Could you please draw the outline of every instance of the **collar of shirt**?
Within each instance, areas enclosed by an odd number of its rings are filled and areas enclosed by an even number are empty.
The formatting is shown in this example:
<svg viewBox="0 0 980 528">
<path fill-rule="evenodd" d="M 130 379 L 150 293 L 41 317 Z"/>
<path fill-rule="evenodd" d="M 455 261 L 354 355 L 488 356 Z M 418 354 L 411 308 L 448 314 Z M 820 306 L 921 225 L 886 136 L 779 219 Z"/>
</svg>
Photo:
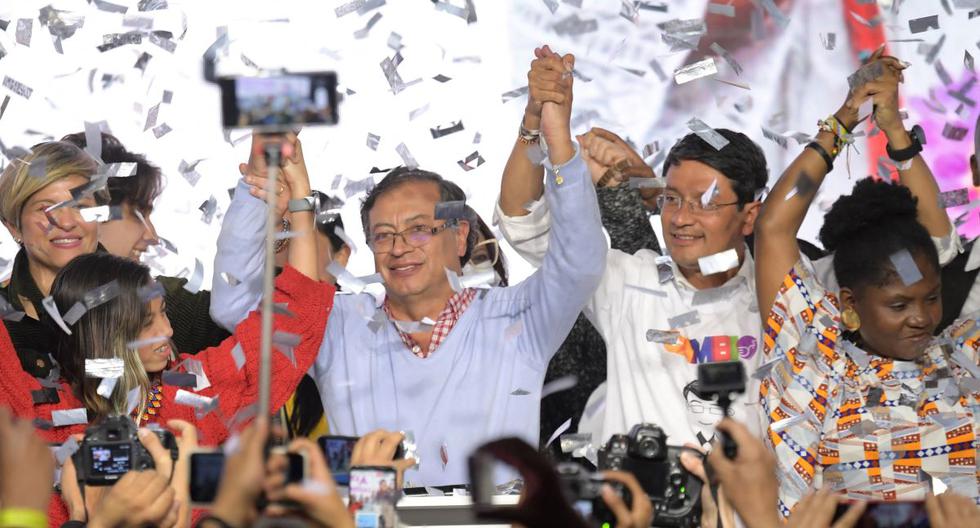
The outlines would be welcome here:
<svg viewBox="0 0 980 528">
<path fill-rule="evenodd" d="M 427 350 L 422 350 L 421 346 L 407 333 L 396 327 L 398 333 L 402 341 L 413 354 L 422 358 L 428 357 L 445 339 L 456 323 L 475 297 L 476 289 L 472 288 L 467 288 L 454 294 L 447 302 L 446 306 L 435 321 Z M 382 304 L 382 309 L 389 319 L 393 320 L 387 297 Z"/>
</svg>

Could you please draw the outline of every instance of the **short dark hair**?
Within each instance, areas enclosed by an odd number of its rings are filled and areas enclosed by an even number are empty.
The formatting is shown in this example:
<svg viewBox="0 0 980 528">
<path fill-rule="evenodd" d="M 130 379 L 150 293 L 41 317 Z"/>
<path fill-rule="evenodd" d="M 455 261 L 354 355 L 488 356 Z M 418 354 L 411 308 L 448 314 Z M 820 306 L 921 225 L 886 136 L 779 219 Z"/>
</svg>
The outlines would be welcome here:
<svg viewBox="0 0 980 528">
<path fill-rule="evenodd" d="M 436 173 L 418 168 L 398 167 L 391 171 L 368 192 L 362 203 L 360 211 L 362 226 L 366 239 L 370 238 L 369 214 L 375 203 L 380 196 L 403 184 L 414 182 L 429 182 L 434 183 L 438 186 L 440 194 L 440 202 L 459 201 L 466 201 L 466 195 L 459 186 Z M 468 262 L 477 237 L 476 226 L 471 218 L 462 218 L 468 221 L 470 225 L 465 254 L 460 260 L 460 264 L 464 265 Z"/>
<path fill-rule="evenodd" d="M 757 193 L 766 187 L 768 176 L 767 163 L 763 152 L 759 146 L 744 134 L 727 129 L 721 128 L 715 130 L 728 140 L 729 144 L 719 150 L 694 133 L 689 134 L 676 143 L 670 150 L 662 167 L 662 174 L 665 178 L 669 167 L 679 165 L 682 160 L 697 161 L 709 166 L 726 176 L 731 181 L 733 189 L 736 194 L 739 208 L 757 199 Z"/>
<path fill-rule="evenodd" d="M 826 214 L 819 235 L 821 242 L 827 251 L 834 253 L 834 270 L 840 286 L 854 288 L 866 285 L 883 286 L 897 274 L 890 256 L 905 249 L 912 255 L 924 255 L 938 272 L 940 268 L 937 249 L 926 229 L 917 221 L 917 200 L 907 187 L 867 178 L 857 182 L 850 195 L 841 196 Z"/>
<path fill-rule="evenodd" d="M 118 138 L 108 133 L 102 132 L 102 146 L 101 159 L 106 163 L 136 163 L 136 173 L 129 177 L 109 178 L 107 185 L 110 196 L 110 205 L 120 205 L 125 202 L 130 204 L 136 209 L 143 213 L 148 213 L 152 210 L 154 201 L 160 194 L 162 190 L 162 176 L 160 168 L 152 164 L 143 155 L 131 152 L 125 148 Z M 64 136 L 61 140 L 72 143 L 80 148 L 84 149 L 87 144 L 84 131 Z"/>
</svg>

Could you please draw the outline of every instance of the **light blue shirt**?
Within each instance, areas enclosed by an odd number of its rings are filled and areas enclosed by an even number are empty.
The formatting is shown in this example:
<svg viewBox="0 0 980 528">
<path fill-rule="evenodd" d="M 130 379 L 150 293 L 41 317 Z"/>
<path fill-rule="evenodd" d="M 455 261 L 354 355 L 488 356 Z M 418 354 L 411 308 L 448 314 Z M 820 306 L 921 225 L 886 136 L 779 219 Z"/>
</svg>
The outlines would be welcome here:
<svg viewBox="0 0 980 528">
<path fill-rule="evenodd" d="M 379 428 L 414 432 L 421 464 L 406 473 L 406 483 L 414 486 L 468 483 L 467 457 L 481 444 L 500 437 L 517 436 L 536 446 L 538 442 L 540 395 L 547 366 L 600 281 L 604 269 L 606 248 L 595 191 L 584 161 L 577 155 L 554 172 L 547 163 L 545 197 L 552 215 L 549 249 L 539 270 L 517 286 L 480 291 L 440 346 L 426 359 L 415 356 L 401 341 L 395 327 L 386 317 L 384 325 L 368 325 L 381 309 L 372 295 L 337 295 L 320 352 L 311 372 L 319 388 L 331 434 L 360 436 Z M 211 309 L 213 319 L 230 328 L 258 305 L 264 252 L 265 203 L 250 195 L 245 184 L 240 183 L 224 220 L 218 244 Z M 218 275 L 226 271 L 242 281 L 233 287 Z"/>
</svg>

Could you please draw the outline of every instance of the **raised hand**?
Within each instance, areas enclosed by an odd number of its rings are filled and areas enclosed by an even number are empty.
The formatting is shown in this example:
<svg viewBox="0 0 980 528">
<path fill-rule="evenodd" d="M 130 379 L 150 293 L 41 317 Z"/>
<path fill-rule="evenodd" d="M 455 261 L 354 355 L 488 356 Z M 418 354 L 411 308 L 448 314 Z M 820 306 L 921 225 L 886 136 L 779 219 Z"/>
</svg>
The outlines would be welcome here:
<svg viewBox="0 0 980 528">
<path fill-rule="evenodd" d="M 549 157 L 554 165 L 563 164 L 574 156 L 574 147 L 571 141 L 570 124 L 573 96 L 573 73 L 575 59 L 573 55 L 569 54 L 561 56 L 553 52 L 547 58 L 553 59 L 559 58 L 563 68 L 558 85 L 563 96 L 560 101 L 556 99 L 542 102 L 540 131 L 549 151 Z"/>
<path fill-rule="evenodd" d="M 413 458 L 394 460 L 395 453 L 399 445 L 404 438 L 404 434 L 400 432 L 391 432 L 384 430 L 377 430 L 369 433 L 358 440 L 352 451 L 351 466 L 389 466 L 395 468 L 397 476 L 397 486 L 401 488 L 405 471 L 415 465 L 417 461 Z"/>
<path fill-rule="evenodd" d="M 846 101 L 836 115 L 843 125 L 851 131 L 862 116 L 858 115 L 859 108 L 870 98 L 874 104 L 874 120 L 879 129 L 886 132 L 904 129 L 899 114 L 898 91 L 898 84 L 904 81 L 903 70 L 907 68 L 906 64 L 894 57 L 884 55 L 884 50 L 882 46 L 871 56 L 866 64 L 877 62 L 882 64 L 882 75 L 855 88 L 849 93 Z"/>
<path fill-rule="evenodd" d="M 567 70 L 561 56 L 551 51 L 549 47 L 546 45 L 534 50 L 535 58 L 531 63 L 531 67 L 527 75 L 528 81 L 528 101 L 525 109 L 524 126 L 529 129 L 539 129 L 543 104 L 547 102 L 564 103 L 567 96 L 566 89 L 567 80 L 565 76 Z"/>
</svg>

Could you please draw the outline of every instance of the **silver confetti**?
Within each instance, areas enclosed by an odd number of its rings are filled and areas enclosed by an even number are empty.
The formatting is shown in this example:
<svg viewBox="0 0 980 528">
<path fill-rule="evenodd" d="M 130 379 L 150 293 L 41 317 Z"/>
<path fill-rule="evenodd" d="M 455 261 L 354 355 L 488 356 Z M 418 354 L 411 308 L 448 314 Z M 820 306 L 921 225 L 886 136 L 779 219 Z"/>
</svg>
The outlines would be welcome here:
<svg viewBox="0 0 980 528">
<path fill-rule="evenodd" d="M 42 305 L 50 316 L 67 335 L 72 335 L 71 331 L 63 320 L 59 312 L 53 297 L 49 296 L 42 299 Z"/>
<path fill-rule="evenodd" d="M 137 350 L 144 347 L 159 344 L 166 343 L 170 341 L 169 337 L 163 335 L 130 341 L 126 344 L 127 348 L 133 350 Z"/>
<path fill-rule="evenodd" d="M 557 0 L 542 0 L 551 13 L 554 14 L 557 10 L 559 6 Z"/>
<path fill-rule="evenodd" d="M 651 329 L 648 329 L 646 333 L 646 339 L 648 342 L 664 344 L 677 344 L 681 337 L 679 332 L 671 330 L 667 331 Z"/>
<path fill-rule="evenodd" d="M 716 14 L 728 17 L 735 18 L 735 6 L 726 4 L 720 4 L 712 2 L 708 4 L 707 8 L 707 12 L 712 14 Z"/>
<path fill-rule="evenodd" d="M 721 134 L 696 117 L 694 117 L 687 122 L 688 127 L 703 140 L 713 146 L 716 150 L 720 150 L 729 144 L 729 141 Z"/>
<path fill-rule="evenodd" d="M 356 39 L 362 39 L 367 37 L 371 29 L 382 17 L 381 13 L 377 11 L 369 20 L 366 26 L 359 30 L 355 31 L 354 35 Z"/>
<path fill-rule="evenodd" d="M 167 294 L 164 288 L 158 281 L 153 280 L 146 286 L 140 287 L 138 291 L 138 296 L 142 302 L 148 302 L 153 299 L 163 297 Z"/>
<path fill-rule="evenodd" d="M 162 137 L 172 131 L 172 129 L 167 123 L 163 123 L 152 130 L 155 137 L 158 139 Z"/>
<path fill-rule="evenodd" d="M 453 122 L 451 126 L 444 128 L 437 126 L 436 128 L 430 129 L 433 139 L 437 139 L 464 130 L 464 126 L 461 120 L 457 122 Z"/>
<path fill-rule="evenodd" d="M 545 449 L 546 448 L 551 445 L 552 442 L 559 437 L 566 431 L 571 427 L 572 422 L 572 418 L 569 418 L 556 429 L 549 438 L 545 445 Z"/>
<path fill-rule="evenodd" d="M 85 359 L 85 375 L 89 377 L 98 378 L 118 378 L 124 375 L 125 363 L 123 358 L 113 358 L 89 358 Z"/>
<path fill-rule="evenodd" d="M 137 163 L 133 162 L 122 162 L 120 163 L 114 163 L 106 165 L 102 168 L 102 172 L 105 176 L 110 178 L 117 177 L 130 177 L 136 174 L 137 170 Z"/>
<path fill-rule="evenodd" d="M 474 169 L 480 166 L 485 162 L 484 158 L 480 155 L 478 151 L 474 151 L 463 160 L 458 160 L 457 162 L 460 167 L 465 171 L 469 171 Z M 473 161 L 477 162 L 475 166 L 472 165 Z"/>
<path fill-rule="evenodd" d="M 79 213 L 85 222 L 105 222 L 123 219 L 123 212 L 121 206 L 114 206 L 104 205 L 102 206 L 92 207 L 79 209 Z"/>
<path fill-rule="evenodd" d="M 735 249 L 729 249 L 719 253 L 698 258 L 698 263 L 700 270 L 703 275 L 710 275 L 727 271 L 739 267 L 739 262 L 738 255 Z"/>
<path fill-rule="evenodd" d="M 244 352 L 240 343 L 236 343 L 235 347 L 232 349 L 231 353 L 236 366 L 236 369 L 240 371 L 244 365 L 246 361 Z"/>
<path fill-rule="evenodd" d="M 505 103 L 512 99 L 524 96 L 528 94 L 528 86 L 524 86 L 519 88 L 506 92 L 502 94 L 502 102 Z"/>
<path fill-rule="evenodd" d="M 829 51 L 835 50 L 836 44 L 836 33 L 832 32 L 829 32 L 825 35 L 824 33 L 820 33 L 820 38 L 824 48 Z"/>
<path fill-rule="evenodd" d="M 933 29 L 938 30 L 939 28 L 939 24 L 938 15 L 932 15 L 928 16 L 909 20 L 908 23 L 911 34 L 916 34 L 928 31 Z"/>
<path fill-rule="evenodd" d="M 86 424 L 88 423 L 87 410 L 84 408 L 73 408 L 75 409 L 59 410 L 52 411 L 52 422 L 55 427 Z"/>
<path fill-rule="evenodd" d="M 789 25 L 789 18 L 774 4 L 773 0 L 758 0 L 762 7 L 779 26 L 784 29 Z"/>
<path fill-rule="evenodd" d="M 31 41 L 33 25 L 33 19 L 18 19 L 17 21 L 15 37 L 16 43 L 24 46 L 29 47 Z"/>
<path fill-rule="evenodd" d="M 572 13 L 552 26 L 556 34 L 567 36 L 576 36 L 598 31 L 598 23 L 596 19 L 581 19 L 577 13 Z"/>
<path fill-rule="evenodd" d="M 368 132 L 367 141 L 367 146 L 372 149 L 376 151 L 380 141 L 380 136 Z"/>
<path fill-rule="evenodd" d="M 204 274 L 204 268 L 202 262 L 197 258 L 195 258 L 195 267 L 188 280 L 183 286 L 183 288 L 193 294 L 197 294 L 203 284 Z M 182 277 L 187 274 L 188 270 L 185 268 L 177 277 Z"/>
<path fill-rule="evenodd" d="M 24 97 L 25 99 L 29 99 L 33 92 L 33 89 L 8 76 L 4 76 L 2 86 L 8 89 L 17 95 Z"/>
<path fill-rule="evenodd" d="M 704 59 L 678 69 L 674 73 L 675 82 L 679 85 L 701 78 L 717 74 L 717 69 L 713 57 L 708 57 Z"/>
<path fill-rule="evenodd" d="M 354 0 L 352 1 L 337 7 L 335 10 L 336 17 L 339 18 L 356 11 L 362 7 L 365 3 L 365 0 Z"/>
<path fill-rule="evenodd" d="M 716 42 L 711 44 L 711 49 L 725 60 L 736 74 L 736 75 L 741 76 L 743 70 L 741 66 L 728 51 Z"/>
<path fill-rule="evenodd" d="M 419 167 L 418 163 L 411 154 L 408 149 L 405 143 L 401 143 L 396 147 L 396 151 L 402 159 L 405 167 L 414 169 Z"/>
<path fill-rule="evenodd" d="M 466 202 L 461 200 L 456 201 L 442 202 L 436 203 L 434 217 L 437 220 L 464 219 L 468 218 Z"/>
<path fill-rule="evenodd" d="M 968 132 L 968 128 L 956 126 L 949 123 L 945 123 L 942 135 L 947 138 L 955 141 L 959 141 L 963 140 Z"/>
<path fill-rule="evenodd" d="M 691 311 L 669 318 L 668 321 L 668 326 L 674 329 L 682 328 L 701 323 L 698 311 Z"/>
<path fill-rule="evenodd" d="M 646 177 L 630 177 L 628 184 L 630 189 L 666 188 L 666 181 L 664 178 L 652 177 L 654 178 Z"/>
<path fill-rule="evenodd" d="M 65 462 L 76 452 L 77 452 L 80 446 L 78 440 L 73 436 L 69 436 L 67 440 L 53 452 L 58 466 L 63 466 Z"/>
<path fill-rule="evenodd" d="M 545 384 L 542 389 L 541 395 L 541 399 L 553 394 L 574 388 L 577 384 L 578 380 L 577 376 L 573 375 L 568 375 L 554 380 Z"/>
</svg>

